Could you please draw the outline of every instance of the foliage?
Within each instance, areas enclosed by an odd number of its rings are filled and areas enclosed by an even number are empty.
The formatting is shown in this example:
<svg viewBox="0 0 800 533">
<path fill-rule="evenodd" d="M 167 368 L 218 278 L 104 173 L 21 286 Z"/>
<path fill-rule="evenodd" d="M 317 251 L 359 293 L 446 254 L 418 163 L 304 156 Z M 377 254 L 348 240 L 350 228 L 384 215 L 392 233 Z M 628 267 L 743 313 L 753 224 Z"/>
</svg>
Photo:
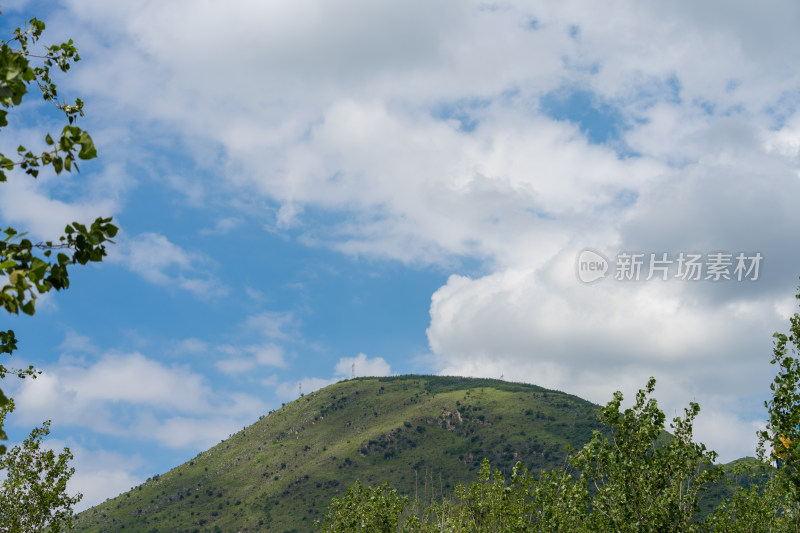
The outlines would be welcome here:
<svg viewBox="0 0 800 533">
<path fill-rule="evenodd" d="M 795 532 L 800 530 L 800 516 L 790 494 L 786 493 L 786 485 L 775 475 L 772 467 L 763 463 L 749 469 L 755 469 L 757 475 L 767 470 L 768 478 L 764 483 L 752 484 L 747 488 L 739 487 L 732 497 L 722 502 L 713 513 L 708 516 L 704 524 L 707 531 L 717 533 L 762 533 Z"/>
<path fill-rule="evenodd" d="M 771 385 L 772 397 L 764 404 L 768 411 L 768 419 L 766 429 L 759 432 L 761 456 L 766 460 L 773 460 L 781 464 L 778 472 L 781 480 L 791 486 L 791 493 L 796 496 L 800 494 L 800 313 L 795 313 L 790 319 L 789 335 L 777 332 L 774 335 L 775 341 L 771 363 L 778 366 L 778 372 Z M 771 448 L 769 452 L 764 450 L 765 444 Z M 796 296 L 800 300 L 800 287 Z"/>
<path fill-rule="evenodd" d="M 672 423 L 673 434 L 665 445 L 658 445 L 663 436 L 665 417 L 654 398 L 648 398 L 655 388 L 655 379 L 651 378 L 646 387 L 638 392 L 633 407 L 620 412 L 622 394 L 618 391 L 602 411 L 601 419 L 610 428 L 610 438 L 596 431 L 593 438 L 574 458 L 573 465 L 583 470 L 582 479 L 596 490 L 591 503 L 593 528 L 597 530 L 632 531 L 690 531 L 696 528 L 693 522 L 698 510 L 698 496 L 722 473 L 712 464 L 717 454 L 706 451 L 705 445 L 692 442 L 693 421 L 701 409 L 693 401 L 682 418 L 675 418 Z"/>
<path fill-rule="evenodd" d="M 54 451 L 42 447 L 41 439 L 49 434 L 49 420 L 40 428 L 35 428 L 27 439 L 20 445 L 12 447 L 7 453 L 0 457 L 0 471 L 5 471 L 7 476 L 0 485 L 0 530 L 15 533 L 30 533 L 44 531 L 54 533 L 72 528 L 73 506 L 80 501 L 82 495 L 69 496 L 66 492 L 66 484 L 75 470 L 67 465 L 73 457 L 68 448 L 56 455 Z M 0 423 L 13 409 L 13 400 L 0 409 Z"/>
<path fill-rule="evenodd" d="M 458 485 L 454 492 L 454 498 L 435 502 L 425 511 L 418 531 L 493 532 L 499 531 L 515 533 L 532 532 L 579 531 L 585 521 L 585 512 L 589 494 L 584 486 L 575 482 L 572 475 L 565 471 L 542 471 L 535 479 L 519 461 L 512 471 L 508 484 L 499 469 L 492 471 L 488 460 L 484 460 L 479 475 L 479 479 L 468 486 Z"/>
<path fill-rule="evenodd" d="M 772 397 L 764 403 L 768 411 L 767 427 L 758 433 L 760 463 L 747 467 L 767 481 L 738 489 L 732 497 L 722 503 L 707 520 L 708 531 L 718 532 L 795 532 L 800 530 L 800 430 L 800 320 L 800 314 L 796 313 L 790 318 L 789 335 L 776 332 L 771 363 L 778 366 L 778 372 L 771 385 Z M 796 296 L 800 300 L 800 287 Z M 777 468 L 770 466 L 774 462 Z"/>
<path fill-rule="evenodd" d="M 89 134 L 76 125 L 76 118 L 83 115 L 83 102 L 77 98 L 73 104 L 59 102 L 57 88 L 51 76 L 52 67 L 66 73 L 72 64 L 80 59 L 72 40 L 47 47 L 40 54 L 34 53 L 34 47 L 45 29 L 45 24 L 35 18 L 30 20 L 30 26 L 24 29 L 17 28 L 10 39 L 0 43 L 0 129 L 8 125 L 8 109 L 21 105 L 30 85 L 35 83 L 45 101 L 50 102 L 65 115 L 67 122 L 57 139 L 46 133 L 43 142 L 49 147 L 37 155 L 20 144 L 15 161 L 0 152 L 0 182 L 8 180 L 8 173 L 18 167 L 28 175 L 36 178 L 43 167 L 51 167 L 58 174 L 64 171 L 78 170 L 77 161 L 96 158 L 96 150 Z M 66 226 L 64 234 L 55 241 L 34 243 L 13 228 L 4 229 L 0 246 L 0 273 L 5 283 L 0 290 L 0 305 L 11 314 L 34 314 L 36 297 L 53 289 L 61 290 L 69 287 L 69 265 L 101 261 L 106 254 L 105 244 L 117 234 L 117 227 L 111 223 L 111 218 L 98 218 L 89 226 L 75 222 Z M 17 340 L 12 330 L 0 331 L 0 354 L 11 354 L 17 349 Z M 36 375 L 32 366 L 26 369 L 10 369 L 0 363 L 0 380 L 10 373 L 21 377 Z M 0 388 L 0 408 L 10 401 Z M 8 439 L 0 424 L 0 441 Z M 0 455 L 7 448 L 0 444 Z"/>
<path fill-rule="evenodd" d="M 329 511 L 321 525 L 323 531 L 333 533 L 362 531 L 372 533 L 394 533 L 398 528 L 403 510 L 408 504 L 408 498 L 398 496 L 397 491 L 389 487 L 388 483 L 377 487 L 365 487 L 358 481 L 349 487 L 345 496 L 341 498 L 334 497 L 329 506 Z"/>
<path fill-rule="evenodd" d="M 83 102 L 78 98 L 73 104 L 59 103 L 57 88 L 51 77 L 51 68 L 55 66 L 63 72 L 67 72 L 73 63 L 81 60 L 72 40 L 56 45 L 45 47 L 43 55 L 34 54 L 31 49 L 45 31 L 45 24 L 35 18 L 30 20 L 30 27 L 24 29 L 16 28 L 13 37 L 6 41 L 0 41 L 0 104 L 4 109 L 0 109 L 0 128 L 8 126 L 7 109 L 21 104 L 30 84 L 36 82 L 44 100 L 52 103 L 65 114 L 68 122 L 58 139 L 54 140 L 48 133 L 45 137 L 45 142 L 51 148 L 37 155 L 21 145 L 17 148 L 17 162 L 0 153 L 0 181 L 7 181 L 6 172 L 18 166 L 31 176 L 37 177 L 40 167 L 51 165 L 56 172 L 71 171 L 73 166 L 77 167 L 76 158 L 86 160 L 96 157 L 96 151 L 90 135 L 74 124 L 77 117 L 83 115 Z M 40 64 L 31 64 L 28 58 L 40 60 Z"/>
</svg>

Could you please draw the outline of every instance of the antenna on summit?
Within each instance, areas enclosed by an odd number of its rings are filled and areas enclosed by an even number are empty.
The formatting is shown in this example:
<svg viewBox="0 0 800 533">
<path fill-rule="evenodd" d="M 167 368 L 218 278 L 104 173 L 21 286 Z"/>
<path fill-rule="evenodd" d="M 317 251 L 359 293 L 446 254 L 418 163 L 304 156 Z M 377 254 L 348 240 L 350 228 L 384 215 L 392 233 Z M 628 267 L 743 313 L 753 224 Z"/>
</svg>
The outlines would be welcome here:
<svg viewBox="0 0 800 533">
<path fill-rule="evenodd" d="M 354 379 L 355 377 L 355 363 L 352 363 L 351 368 L 351 379 Z"/>
<path fill-rule="evenodd" d="M 303 396 L 302 391 L 302 383 L 300 382 L 299 381 L 298 386 L 299 396 L 301 397 Z"/>
</svg>

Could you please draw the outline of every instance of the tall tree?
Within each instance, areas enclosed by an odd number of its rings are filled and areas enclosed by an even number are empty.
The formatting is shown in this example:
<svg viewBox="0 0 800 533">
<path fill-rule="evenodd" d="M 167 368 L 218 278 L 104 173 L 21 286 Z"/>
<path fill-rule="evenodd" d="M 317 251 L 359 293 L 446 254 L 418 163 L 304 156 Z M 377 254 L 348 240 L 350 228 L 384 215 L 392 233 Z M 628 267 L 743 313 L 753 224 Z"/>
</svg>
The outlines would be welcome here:
<svg viewBox="0 0 800 533">
<path fill-rule="evenodd" d="M 800 507 L 800 313 L 796 313 L 790 318 L 789 335 L 777 332 L 772 336 L 775 338 L 771 363 L 778 366 L 778 372 L 771 385 L 772 397 L 764 403 L 768 411 L 767 428 L 759 432 L 760 444 L 760 455 L 767 460 L 775 461 L 778 466 L 778 477 L 785 482 L 785 489 L 797 508 Z M 800 301 L 800 286 L 796 298 Z"/>
<path fill-rule="evenodd" d="M 68 447 L 58 454 L 42 445 L 42 439 L 50 433 L 48 420 L 39 428 L 35 428 L 23 443 L 13 447 L 0 457 L 0 472 L 4 472 L 6 477 L 0 484 L 0 531 L 27 533 L 46 531 L 52 533 L 72 529 L 73 506 L 79 502 L 82 495 L 68 495 L 67 490 L 67 482 L 75 470 L 68 463 L 73 457 Z M 0 409 L 0 422 L 13 410 L 14 404 L 12 400 Z"/>
<path fill-rule="evenodd" d="M 655 379 L 651 377 L 646 387 L 638 391 L 634 407 L 621 411 L 622 393 L 616 392 L 612 400 L 602 410 L 601 419 L 608 428 L 607 434 L 596 431 L 588 444 L 576 454 L 572 461 L 573 465 L 582 470 L 581 479 L 595 490 L 591 500 L 590 530 L 642 532 L 640 531 L 693 531 L 697 529 L 698 500 L 701 493 L 723 473 L 714 464 L 717 454 L 706 449 L 705 445 L 693 442 L 693 422 L 701 409 L 694 401 L 684 411 L 684 416 L 673 419 L 671 436 L 665 433 L 665 416 L 651 396 L 655 386 Z"/>
</svg>

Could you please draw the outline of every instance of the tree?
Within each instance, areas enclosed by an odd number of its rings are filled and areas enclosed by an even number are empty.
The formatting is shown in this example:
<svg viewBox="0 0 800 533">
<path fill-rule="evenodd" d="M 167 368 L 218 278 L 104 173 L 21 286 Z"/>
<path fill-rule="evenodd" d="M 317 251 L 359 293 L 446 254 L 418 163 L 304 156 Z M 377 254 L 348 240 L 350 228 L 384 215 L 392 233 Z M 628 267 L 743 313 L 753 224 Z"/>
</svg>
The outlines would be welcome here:
<svg viewBox="0 0 800 533">
<path fill-rule="evenodd" d="M 693 421 L 701 409 L 694 401 L 685 409 L 683 418 L 676 417 L 670 425 L 674 433 L 670 436 L 664 433 L 665 417 L 654 398 L 649 398 L 655 387 L 655 379 L 651 377 L 645 389 L 639 390 L 634 406 L 623 412 L 619 409 L 624 396 L 616 391 L 612 400 L 602 409 L 601 419 L 609 428 L 608 436 L 596 430 L 588 444 L 576 454 L 572 461 L 573 466 L 582 471 L 581 480 L 595 490 L 591 500 L 590 530 L 604 531 L 637 532 L 693 531 L 697 529 L 698 497 L 709 485 L 723 474 L 713 463 L 717 454 L 707 450 L 703 444 L 694 443 L 692 439 Z"/>
<path fill-rule="evenodd" d="M 574 532 L 581 531 L 586 521 L 589 497 L 585 486 L 576 482 L 575 478 L 567 471 L 542 471 L 535 479 L 519 461 L 514 467 L 508 483 L 499 469 L 492 472 L 488 459 L 483 459 L 479 473 L 479 479 L 468 486 L 457 484 L 452 501 L 434 502 L 424 513 L 418 531 L 489 532 L 501 531 L 510 533 L 567 531 Z"/>
<path fill-rule="evenodd" d="M 67 447 L 57 455 L 54 451 L 43 448 L 41 440 L 49 434 L 49 420 L 39 428 L 35 428 L 23 443 L 13 447 L 5 454 L 0 457 L 0 471 L 5 471 L 7 478 L 0 483 L 0 531 L 12 533 L 28 533 L 46 531 L 53 533 L 71 529 L 73 514 L 72 507 L 80 501 L 82 495 L 69 496 L 66 491 L 67 482 L 75 470 L 67 465 L 73 456 Z M 0 409 L 0 422 L 13 410 L 14 404 L 12 400 Z"/>
<path fill-rule="evenodd" d="M 337 532 L 354 532 L 359 531 L 370 532 L 393 533 L 398 530 L 402 512 L 408 503 L 408 499 L 398 496 L 396 490 L 389 487 L 388 483 L 377 487 L 365 487 L 357 481 L 349 487 L 345 496 L 341 498 L 334 497 L 329 505 L 329 509 L 321 524 L 317 523 L 323 531 L 332 533 Z"/>
<path fill-rule="evenodd" d="M 776 461 L 780 466 L 778 472 L 791 492 L 796 503 L 800 504 L 800 428 L 800 313 L 795 313 L 790 319 L 789 335 L 778 332 L 774 333 L 774 345 L 771 363 L 778 366 L 778 372 L 771 385 L 772 398 L 764 403 L 769 413 L 766 429 L 759 432 L 760 456 L 766 460 Z M 796 298 L 800 300 L 800 286 Z M 765 451 L 765 445 L 769 447 L 769 451 Z"/>
<path fill-rule="evenodd" d="M 42 168 L 51 167 L 55 173 L 78 171 L 78 161 L 96 158 L 96 151 L 91 137 L 76 124 L 77 118 L 83 115 L 83 102 L 77 98 L 72 105 L 59 100 L 57 88 L 51 77 L 51 68 L 67 73 L 72 63 L 81 60 L 72 41 L 43 48 L 42 53 L 34 53 L 33 46 L 38 41 L 45 29 L 45 24 L 35 18 L 30 20 L 30 26 L 24 29 L 17 28 L 8 40 L 0 42 L 0 130 L 8 125 L 9 110 L 21 104 L 31 85 L 35 84 L 45 101 L 50 102 L 65 115 L 67 123 L 55 139 L 48 133 L 43 137 L 47 148 L 37 154 L 20 144 L 15 160 L 0 152 L 0 182 L 5 182 L 16 168 L 35 179 Z M 97 218 L 89 227 L 76 222 L 66 226 L 64 233 L 58 240 L 34 243 L 14 228 L 6 228 L 0 241 L 0 274 L 5 282 L 0 291 L 0 306 L 12 314 L 34 315 L 36 296 L 54 289 L 58 291 L 69 287 L 68 266 L 101 261 L 106 254 L 104 243 L 111 241 L 119 229 L 111 223 L 112 218 Z M 0 355 L 11 355 L 17 348 L 17 340 L 12 330 L 0 331 Z M 34 368 L 20 369 L 7 368 L 0 363 L 0 380 L 10 374 L 22 377 L 37 375 Z M 0 407 L 7 406 L 10 400 L 0 387 Z M 0 422 L 0 441 L 8 439 Z M 6 447 L 0 443 L 0 454 L 5 453 Z"/>
<path fill-rule="evenodd" d="M 721 504 L 707 520 L 708 531 L 731 532 L 747 531 L 751 532 L 800 531 L 800 313 L 795 313 L 790 319 L 789 334 L 774 332 L 774 343 L 771 364 L 777 365 L 778 371 L 770 387 L 773 396 L 765 403 L 768 413 L 766 429 L 759 431 L 758 462 L 744 467 L 745 477 L 761 480 L 746 487 L 738 486 L 733 496 Z M 800 286 L 795 298 L 800 299 Z"/>
<path fill-rule="evenodd" d="M 774 473 L 772 467 L 762 463 L 758 465 L 748 465 L 744 473 L 750 478 L 766 477 L 766 481 L 751 484 L 747 487 L 737 486 L 733 495 L 722 502 L 706 520 L 704 525 L 707 531 L 725 533 L 743 532 L 752 533 L 795 532 L 800 530 L 800 520 L 796 507 L 786 497 L 785 486 Z"/>
</svg>

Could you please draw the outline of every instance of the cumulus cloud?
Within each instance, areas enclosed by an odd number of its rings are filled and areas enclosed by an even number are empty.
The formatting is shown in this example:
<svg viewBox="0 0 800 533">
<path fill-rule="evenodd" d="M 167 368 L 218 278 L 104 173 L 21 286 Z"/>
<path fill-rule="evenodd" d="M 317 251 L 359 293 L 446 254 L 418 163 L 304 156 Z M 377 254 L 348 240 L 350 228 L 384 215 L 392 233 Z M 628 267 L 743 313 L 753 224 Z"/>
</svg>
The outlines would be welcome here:
<svg viewBox="0 0 800 533">
<path fill-rule="evenodd" d="M 265 409 L 262 401 L 248 394 L 219 391 L 212 388 L 204 377 L 185 366 L 169 366 L 138 353 L 106 353 L 94 362 L 68 360 L 47 369 L 36 379 L 24 381 L 14 393 L 18 407 L 16 414 L 19 424 L 35 424 L 47 418 L 62 426 L 88 427 L 99 434 L 156 441 L 165 446 L 180 448 L 205 447 L 226 435 L 228 430 L 253 421 Z"/>
<path fill-rule="evenodd" d="M 210 389 L 201 376 L 192 373 L 188 368 L 170 367 L 137 353 L 106 353 L 96 362 L 80 364 L 73 361 L 62 365 L 55 371 L 46 371 L 37 379 L 24 382 L 19 393 L 20 405 L 24 405 L 26 411 L 46 413 L 51 406 L 61 404 L 63 413 L 71 413 L 76 421 L 82 416 L 81 410 L 90 406 L 96 401 L 100 406 L 106 402 L 123 402 L 136 405 L 146 405 L 158 408 L 169 408 L 192 412 L 201 412 L 209 408 L 207 399 L 210 395 Z M 59 397 L 66 402 L 59 402 Z"/>
</svg>

